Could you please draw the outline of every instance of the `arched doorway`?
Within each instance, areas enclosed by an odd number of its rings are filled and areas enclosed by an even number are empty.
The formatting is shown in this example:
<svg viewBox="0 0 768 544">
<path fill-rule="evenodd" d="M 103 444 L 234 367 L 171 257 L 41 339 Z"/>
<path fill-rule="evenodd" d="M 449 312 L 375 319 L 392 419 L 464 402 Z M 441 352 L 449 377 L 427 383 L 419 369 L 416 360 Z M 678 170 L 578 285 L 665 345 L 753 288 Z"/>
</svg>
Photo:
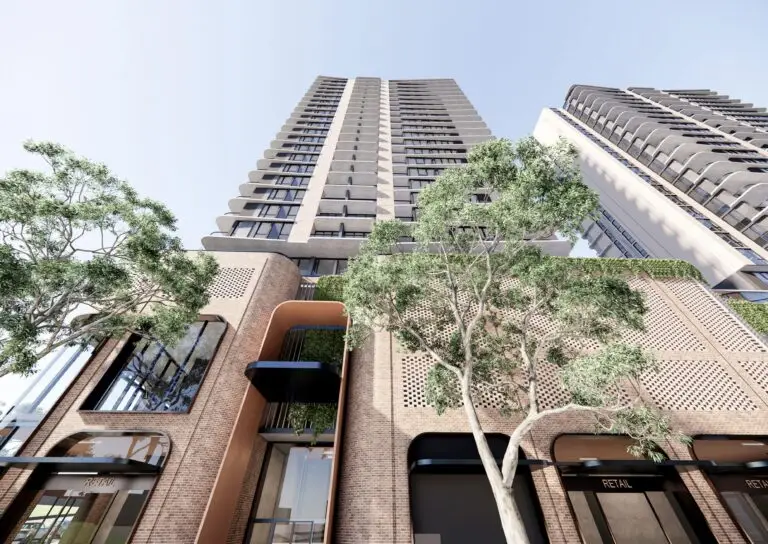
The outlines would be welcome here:
<svg viewBox="0 0 768 544">
<path fill-rule="evenodd" d="M 768 543 L 768 436 L 713 436 L 696 436 L 691 446 L 693 457 L 701 462 L 703 470 L 733 519 L 749 542 L 756 544 Z"/>
<path fill-rule="evenodd" d="M 680 544 L 703 544 L 715 541 L 703 516 L 673 466 L 636 458 L 626 450 L 634 443 L 630 437 L 570 434 L 558 436 L 553 445 L 553 459 L 556 463 L 584 544 L 655 544 L 661 542 Z"/>
<path fill-rule="evenodd" d="M 418 436 L 412 441 L 408 451 L 410 506 L 414 537 L 414 544 L 463 544 L 469 542 L 481 542 L 485 544 L 505 543 L 498 513 L 488 480 L 480 461 L 473 437 L 468 433 L 426 433 Z M 522 515 L 531 544 L 543 544 L 548 542 L 538 499 L 528 466 L 522 465 L 518 468 L 513 488 L 515 500 Z M 509 440 L 508 436 L 501 434 L 487 434 L 487 440 L 497 462 L 501 462 Z"/>
<path fill-rule="evenodd" d="M 151 432 L 82 432 L 68 437 L 58 443 L 46 457 L 1 459 L 11 467 L 32 469 L 32 473 L 22 489 L 0 519 L 0 541 L 18 544 L 33 542 L 37 544 L 122 544 L 128 542 L 169 452 L 170 440 L 163 434 Z"/>
</svg>

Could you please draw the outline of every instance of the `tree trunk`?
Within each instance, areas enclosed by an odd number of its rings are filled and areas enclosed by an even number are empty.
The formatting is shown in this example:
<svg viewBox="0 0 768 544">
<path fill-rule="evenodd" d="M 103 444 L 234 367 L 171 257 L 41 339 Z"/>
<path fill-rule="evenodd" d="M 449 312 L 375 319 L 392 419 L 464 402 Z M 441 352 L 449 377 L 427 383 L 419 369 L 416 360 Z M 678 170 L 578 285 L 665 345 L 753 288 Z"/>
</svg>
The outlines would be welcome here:
<svg viewBox="0 0 768 544">
<path fill-rule="evenodd" d="M 468 391 L 462 390 L 462 396 L 463 402 L 473 436 L 484 468 L 490 484 L 500 518 L 505 538 L 507 544 L 528 544 L 529 540 L 521 517 L 512 494 L 512 489 L 504 487 L 501 471 L 491 451 L 481 426 L 470 395 Z"/>
<path fill-rule="evenodd" d="M 522 519 L 516 504 L 511 490 L 504 487 L 500 477 L 496 483 L 490 476 L 489 479 L 496 503 L 505 537 L 507 544 L 529 544 L 529 539 Z"/>
</svg>

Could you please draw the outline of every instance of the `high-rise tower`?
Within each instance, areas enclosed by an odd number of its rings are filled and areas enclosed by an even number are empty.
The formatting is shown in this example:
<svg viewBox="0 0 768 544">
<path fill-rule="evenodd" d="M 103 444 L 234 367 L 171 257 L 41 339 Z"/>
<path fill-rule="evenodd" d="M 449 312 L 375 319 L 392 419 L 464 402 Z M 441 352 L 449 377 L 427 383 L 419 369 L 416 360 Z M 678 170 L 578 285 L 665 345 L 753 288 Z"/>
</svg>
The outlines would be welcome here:
<svg viewBox="0 0 768 544">
<path fill-rule="evenodd" d="M 714 287 L 740 291 L 747 297 L 763 297 L 755 292 L 768 288 L 768 218 L 765 203 L 768 196 L 768 114 L 765 110 L 708 90 L 659 90 L 642 87 L 622 89 L 575 85 L 569 91 L 563 108 L 551 108 L 542 112 L 533 135 L 547 144 L 562 136 L 579 149 L 585 182 L 600 193 L 600 219 L 585 225 L 585 236 L 601 256 L 679 258 L 694 263 Z"/>
<path fill-rule="evenodd" d="M 297 106 L 244 184 L 240 185 L 240 195 L 230 201 L 230 212 L 218 218 L 218 232 L 204 238 L 203 245 L 209 250 L 277 252 L 296 260 L 304 276 L 342 273 L 349 256 L 354 255 L 376 220 L 396 219 L 413 222 L 418 212 L 417 199 L 419 190 L 433 181 L 444 169 L 466 163 L 467 152 L 473 145 L 490 139 L 491 132 L 453 79 L 387 80 L 376 78 L 347 79 L 318 77 Z M 567 241 L 543 240 L 551 253 L 566 254 L 569 248 Z"/>
</svg>

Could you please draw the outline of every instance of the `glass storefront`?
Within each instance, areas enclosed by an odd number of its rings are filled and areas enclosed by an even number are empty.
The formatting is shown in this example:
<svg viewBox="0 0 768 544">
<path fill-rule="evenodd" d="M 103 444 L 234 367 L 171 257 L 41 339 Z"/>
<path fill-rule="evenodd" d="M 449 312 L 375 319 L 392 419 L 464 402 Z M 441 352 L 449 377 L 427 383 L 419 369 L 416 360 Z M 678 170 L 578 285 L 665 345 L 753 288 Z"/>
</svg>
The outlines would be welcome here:
<svg viewBox="0 0 768 544">
<path fill-rule="evenodd" d="M 695 438 L 691 448 L 695 458 L 701 461 L 710 461 L 715 462 L 710 466 L 704 465 L 703 469 L 736 524 L 750 543 L 757 544 L 768 544 L 768 462 L 768 437 L 730 436 L 705 436 Z"/>
<path fill-rule="evenodd" d="M 563 435 L 555 441 L 554 456 L 584 544 L 652 544 L 663 542 L 678 544 L 701 544 L 715 542 L 704 518 L 674 467 L 660 465 L 634 457 L 626 450 L 632 443 L 629 438 L 592 435 Z"/>
<path fill-rule="evenodd" d="M 248 544 L 287 544 L 298 543 L 323 544 L 334 451 L 333 447 L 307 447 L 281 443 L 272 443 L 261 477 L 260 490 L 252 515 Z"/>
<path fill-rule="evenodd" d="M 128 542 L 157 478 L 156 474 L 165 462 L 170 444 L 167 437 L 157 433 L 135 432 L 106 432 L 102 433 L 78 433 L 63 440 L 49 452 L 49 457 L 40 457 L 30 464 L 28 458 L 20 458 L 19 462 L 35 467 L 26 484 L 0 519 L 0 540 L 14 544 L 124 544 Z"/>
<path fill-rule="evenodd" d="M 15 544 L 120 544 L 127 543 L 133 527 L 144 505 L 154 481 L 154 477 L 68 476 L 54 476 L 48 480 L 34 498 L 29 508 L 29 513 L 11 542 Z"/>
</svg>

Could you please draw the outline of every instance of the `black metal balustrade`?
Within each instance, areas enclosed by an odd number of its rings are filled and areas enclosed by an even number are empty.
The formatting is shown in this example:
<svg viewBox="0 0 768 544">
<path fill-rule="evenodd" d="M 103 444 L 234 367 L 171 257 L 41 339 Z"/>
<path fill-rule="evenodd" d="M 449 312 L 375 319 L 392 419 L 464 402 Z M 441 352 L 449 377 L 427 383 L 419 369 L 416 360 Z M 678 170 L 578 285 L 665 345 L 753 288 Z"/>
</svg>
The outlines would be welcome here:
<svg viewBox="0 0 768 544">
<path fill-rule="evenodd" d="M 253 518 L 252 522 L 250 544 L 323 544 L 324 542 L 325 520 L 294 520 L 275 518 Z"/>
</svg>

